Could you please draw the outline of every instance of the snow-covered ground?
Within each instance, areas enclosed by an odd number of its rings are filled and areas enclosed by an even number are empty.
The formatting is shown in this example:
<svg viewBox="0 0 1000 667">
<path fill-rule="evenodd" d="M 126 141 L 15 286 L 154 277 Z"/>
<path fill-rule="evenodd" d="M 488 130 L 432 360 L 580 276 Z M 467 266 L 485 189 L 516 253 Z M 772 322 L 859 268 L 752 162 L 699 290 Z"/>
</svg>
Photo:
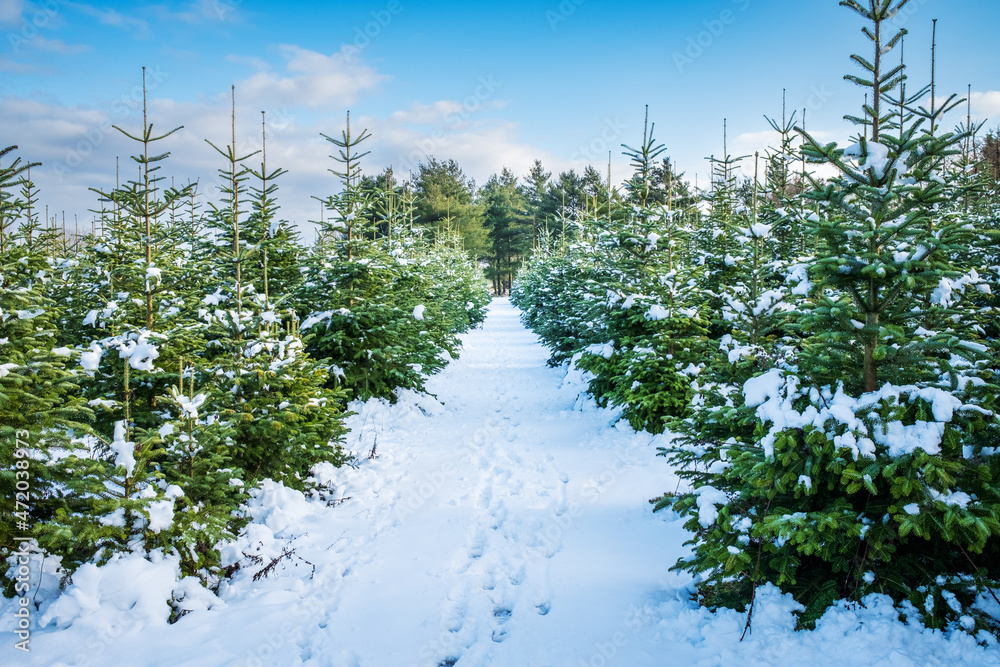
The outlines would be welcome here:
<svg viewBox="0 0 1000 667">
<path fill-rule="evenodd" d="M 687 534 L 673 516 L 652 514 L 648 500 L 679 484 L 655 450 L 664 437 L 635 432 L 581 394 L 585 385 L 579 373 L 545 367 L 547 353 L 521 324 L 507 300 L 497 299 L 483 328 L 465 336 L 463 355 L 430 383 L 437 399 L 408 393 L 394 407 L 378 400 L 356 405 L 347 445 L 359 455 L 358 466 L 317 471 L 331 490 L 320 500 L 269 483 L 252 499 L 254 522 L 233 554 L 243 565 L 216 598 L 175 582 L 175 561 L 164 557 L 155 563 L 134 557 L 79 571 L 69 592 L 39 610 L 29 655 L 14 649 L 12 604 L 2 605 L 0 665 L 256 666 L 419 667 L 455 666 L 570 667 L 697 665 L 1000 665 L 1000 647 L 980 648 L 967 634 L 932 632 L 899 623 L 889 602 L 873 596 L 865 609 L 845 607 L 829 612 L 814 632 L 794 632 L 793 602 L 770 588 L 760 591 L 751 633 L 740 643 L 746 615 L 730 611 L 711 613 L 690 601 L 691 578 L 667 570 L 685 550 Z M 193 610 L 171 626 L 166 623 L 171 589 Z M 252 578 L 284 551 L 268 577 Z M 374 445 L 378 458 L 365 458 Z"/>
</svg>

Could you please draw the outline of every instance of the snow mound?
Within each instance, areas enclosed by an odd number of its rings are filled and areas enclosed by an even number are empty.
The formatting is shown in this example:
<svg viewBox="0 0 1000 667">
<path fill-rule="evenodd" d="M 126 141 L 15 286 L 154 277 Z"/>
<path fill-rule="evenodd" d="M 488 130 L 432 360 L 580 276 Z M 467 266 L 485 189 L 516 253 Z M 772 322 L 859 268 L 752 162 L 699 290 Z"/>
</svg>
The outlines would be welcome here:
<svg viewBox="0 0 1000 667">
<path fill-rule="evenodd" d="M 116 555 L 106 564 L 100 567 L 90 563 L 84 564 L 73 574 L 72 583 L 41 617 L 39 627 L 53 625 L 58 628 L 65 628 L 75 624 L 81 624 L 95 632 L 105 629 L 110 625 L 121 624 L 124 618 L 137 630 L 142 628 L 167 625 L 171 610 L 168 603 L 179 578 L 179 557 L 165 556 L 158 550 L 145 557 L 138 554 Z"/>
</svg>

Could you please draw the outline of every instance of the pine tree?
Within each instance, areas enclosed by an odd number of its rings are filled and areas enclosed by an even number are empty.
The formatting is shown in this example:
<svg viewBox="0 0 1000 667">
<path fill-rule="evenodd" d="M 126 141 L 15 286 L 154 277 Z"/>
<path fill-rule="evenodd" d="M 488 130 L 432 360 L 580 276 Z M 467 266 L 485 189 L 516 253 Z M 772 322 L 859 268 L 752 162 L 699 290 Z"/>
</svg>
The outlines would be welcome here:
<svg viewBox="0 0 1000 667">
<path fill-rule="evenodd" d="M 484 208 L 484 225 L 488 230 L 490 249 L 489 253 L 490 271 L 488 275 L 492 278 L 496 295 L 505 293 L 512 282 L 521 260 L 530 253 L 534 223 L 527 215 L 527 201 L 517 183 L 517 179 L 510 170 L 504 169 L 501 174 L 492 176 L 483 187 L 480 197 Z"/>
</svg>

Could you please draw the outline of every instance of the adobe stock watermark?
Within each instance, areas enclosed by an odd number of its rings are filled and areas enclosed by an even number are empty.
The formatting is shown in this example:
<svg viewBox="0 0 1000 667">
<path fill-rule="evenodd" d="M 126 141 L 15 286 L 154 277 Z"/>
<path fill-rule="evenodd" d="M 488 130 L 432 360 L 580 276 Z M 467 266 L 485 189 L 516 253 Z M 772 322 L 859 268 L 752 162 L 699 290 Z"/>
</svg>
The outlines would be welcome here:
<svg viewBox="0 0 1000 667">
<path fill-rule="evenodd" d="M 586 658 L 581 658 L 578 663 L 578 667 L 607 667 L 617 662 L 626 646 L 628 646 L 631 636 L 637 635 L 645 629 L 656 624 L 659 620 L 660 615 L 655 604 L 647 602 L 641 607 L 634 605 L 627 611 L 623 620 L 623 630 L 616 631 L 604 641 L 594 642 L 592 653 Z M 658 584 L 659 588 L 663 590 L 671 589 L 677 591 L 677 587 L 661 579 Z"/>
<path fill-rule="evenodd" d="M 930 0 L 911 0 L 908 4 L 901 9 L 893 13 L 890 20 L 894 27 L 899 28 L 905 27 L 915 15 L 919 13 L 923 6 L 927 4 Z"/>
<path fill-rule="evenodd" d="M 341 52 L 347 61 L 351 61 L 359 55 L 388 27 L 395 17 L 401 13 L 404 9 L 400 0 L 390 0 L 384 9 L 370 11 L 372 19 L 361 26 L 356 27 L 353 36 L 353 42 L 344 46 Z"/>
<path fill-rule="evenodd" d="M 613 119 L 609 118 L 605 119 L 604 125 L 599 134 L 589 141 L 581 145 L 571 156 L 571 160 L 577 162 L 586 162 L 591 164 L 605 160 L 609 150 L 613 150 L 617 142 L 629 126 L 621 122 L 620 118 L 616 117 Z"/>
<path fill-rule="evenodd" d="M 583 516 L 587 506 L 594 506 L 605 492 L 620 481 L 630 468 L 636 465 L 629 457 L 627 449 L 619 447 L 614 451 L 615 457 L 608 467 L 597 477 L 582 484 L 578 497 L 564 506 L 556 508 L 546 523 L 536 535 L 536 543 L 530 549 L 547 557 L 554 555 L 561 547 L 565 535 Z"/>
<path fill-rule="evenodd" d="M 17 602 L 14 620 L 15 649 L 30 653 L 32 602 L 28 595 L 31 585 L 31 532 L 33 528 L 30 516 L 31 490 L 31 463 L 29 438 L 31 434 L 25 430 L 16 430 L 13 452 L 15 473 L 15 494 L 13 515 L 17 532 L 22 534 L 12 537 L 19 544 L 16 551 L 15 584 L 14 589 Z"/>
<path fill-rule="evenodd" d="M 550 9 L 545 12 L 545 18 L 554 32 L 560 24 L 566 22 L 575 12 L 578 7 L 586 2 L 586 0 L 562 0 L 555 10 Z"/>
<path fill-rule="evenodd" d="M 72 173 L 83 164 L 86 158 L 104 143 L 110 133 L 115 130 L 112 126 L 128 117 L 130 113 L 142 107 L 144 96 L 143 84 L 138 84 L 128 92 L 123 94 L 112 102 L 106 115 L 97 126 L 84 132 L 83 138 L 75 144 L 65 147 L 65 156 L 62 161 L 55 162 L 51 168 L 59 183 L 67 175 Z M 158 88 L 169 75 L 158 67 L 146 68 L 145 93 L 150 92 Z"/>
<path fill-rule="evenodd" d="M 268 142 L 277 134 L 282 132 L 290 127 L 296 118 L 286 107 L 279 110 L 266 111 L 263 118 Z M 241 136 L 237 139 L 236 154 L 242 156 L 257 153 L 254 157 L 255 161 L 260 159 L 260 153 L 264 148 L 264 137 L 258 132 L 252 134 L 241 131 Z M 209 195 L 218 192 L 231 184 L 216 171 L 209 177 L 201 181 L 205 183 L 204 194 Z M 256 124 L 252 129 L 260 130 L 262 125 Z"/>
<path fill-rule="evenodd" d="M 703 30 L 694 35 L 688 37 L 686 47 L 683 51 L 676 51 L 671 55 L 679 73 L 683 74 L 686 68 L 691 65 L 715 44 L 717 40 L 723 35 L 727 27 L 737 22 L 740 12 L 745 12 L 751 5 L 752 0 L 730 0 L 736 6 L 736 10 L 728 8 L 720 12 L 717 18 L 703 21 Z"/>
<path fill-rule="evenodd" d="M 315 594 L 304 599 L 287 615 L 276 631 L 267 634 L 259 644 L 249 652 L 245 660 L 240 663 L 246 667 L 263 667 L 276 664 L 275 656 L 277 651 L 283 647 L 294 645 L 303 639 L 308 628 L 322 614 L 328 612 L 328 603 L 321 600 Z"/>
<path fill-rule="evenodd" d="M 36 9 L 23 19 L 20 30 L 11 30 L 6 37 L 13 53 L 19 53 L 22 47 L 40 34 L 40 31 L 49 28 L 51 23 L 58 15 L 64 6 L 64 2 L 60 0 L 38 0 L 34 5 Z"/>
<path fill-rule="evenodd" d="M 805 108 L 811 111 L 815 112 L 821 109 L 834 97 L 835 93 L 828 88 L 825 84 L 818 86 L 811 86 L 809 92 L 810 93 L 806 100 Z"/>
<path fill-rule="evenodd" d="M 463 100 L 457 109 L 447 111 L 440 117 L 453 130 L 459 129 L 465 121 L 481 108 L 483 104 L 492 98 L 497 90 L 502 87 L 502 83 L 495 80 L 492 74 L 479 77 L 478 83 L 473 92 Z M 401 155 L 397 161 L 400 166 L 401 173 L 415 173 L 423 160 L 431 156 L 434 151 L 443 144 L 447 136 L 444 128 L 438 127 L 433 130 L 429 136 L 415 142 L 416 149 L 405 155 Z"/>
<path fill-rule="evenodd" d="M 238 8 L 242 4 L 242 0 L 214 0 L 212 6 L 218 20 L 224 20 Z"/>
</svg>

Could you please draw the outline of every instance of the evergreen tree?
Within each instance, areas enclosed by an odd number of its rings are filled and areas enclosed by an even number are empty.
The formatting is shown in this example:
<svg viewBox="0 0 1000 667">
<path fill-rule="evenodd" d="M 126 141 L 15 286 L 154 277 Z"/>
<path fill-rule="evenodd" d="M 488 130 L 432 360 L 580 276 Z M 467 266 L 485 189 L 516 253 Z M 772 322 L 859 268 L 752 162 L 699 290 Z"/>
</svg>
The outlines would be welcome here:
<svg viewBox="0 0 1000 667">
<path fill-rule="evenodd" d="M 688 517 L 695 551 L 675 567 L 703 574 L 702 589 L 709 604 L 751 604 L 757 584 L 771 580 L 806 606 L 800 622 L 809 627 L 836 599 L 860 600 L 871 591 L 892 595 L 906 615 L 920 615 L 930 627 L 943 627 L 964 614 L 977 619 L 975 627 L 996 629 L 995 622 L 971 606 L 977 594 L 998 582 L 991 556 L 997 552 L 1000 500 L 995 487 L 997 434 L 991 410 L 996 401 L 987 345 L 977 335 L 968 299 L 982 279 L 964 262 L 972 236 L 964 221 L 943 216 L 945 163 L 964 139 L 961 133 L 938 134 L 935 129 L 952 101 L 929 112 L 915 105 L 922 95 L 890 97 L 905 75 L 901 67 L 884 68 L 884 60 L 903 35 L 889 31 L 890 19 L 908 0 L 844 0 L 841 4 L 863 17 L 875 57 L 852 56 L 864 73 L 847 78 L 871 91 L 861 116 L 848 116 L 866 130 L 847 149 L 821 144 L 804 132 L 809 159 L 835 168 L 839 175 L 826 184 L 814 180 L 807 196 L 822 207 L 808 231 L 822 240 L 818 255 L 797 275 L 799 291 L 806 295 L 798 316 L 805 341 L 793 360 L 747 380 L 731 406 L 719 408 L 712 446 L 684 473 L 696 487 L 671 504 Z M 681 449 L 667 452 L 684 463 Z"/>
<path fill-rule="evenodd" d="M 252 483 L 267 477 L 302 489 L 311 467 L 320 461 L 340 465 L 346 459 L 338 440 L 345 430 L 341 423 L 345 391 L 327 388 L 328 370 L 306 352 L 294 316 L 284 323 L 275 308 L 286 295 L 270 294 L 266 258 L 267 245 L 258 248 L 244 243 L 244 218 L 256 221 L 258 234 L 273 223 L 277 210 L 274 185 L 266 184 L 281 174 L 282 169 L 267 171 L 266 145 L 262 148 L 260 172 L 254 172 L 241 164 L 255 153 L 242 157 L 236 152 L 235 103 L 233 109 L 232 144 L 216 151 L 226 160 L 219 172 L 223 199 L 212 208 L 218 225 L 229 228 L 233 250 L 220 255 L 223 265 L 218 273 L 229 278 L 213 294 L 205 295 L 204 304 L 216 307 L 205 315 L 211 341 L 204 363 L 212 387 L 202 397 L 232 430 L 231 460 L 234 467 L 243 471 Z M 246 198 L 246 180 L 254 173 L 260 182 L 252 214 L 246 215 L 240 205 Z M 261 267 L 261 282 L 269 288 L 262 293 L 251 283 L 243 283 L 252 273 L 243 271 L 248 264 Z M 350 235 L 355 225 L 348 226 L 348 252 L 361 240 Z M 187 399 L 175 398 L 181 406 L 192 404 L 191 391 Z M 349 160 L 348 176 L 354 178 L 355 163 Z M 351 210 L 358 204 L 349 198 Z"/>
<path fill-rule="evenodd" d="M 16 189 L 30 184 L 29 170 L 40 163 L 23 163 L 20 158 L 12 158 L 7 166 L 0 166 L 0 489 L 10 500 L 10 510 L 0 515 L 0 552 L 10 553 L 20 545 L 15 539 L 38 538 L 40 526 L 51 519 L 66 497 L 65 485 L 74 472 L 67 466 L 46 464 L 77 447 L 68 435 L 73 431 L 84 434 L 89 411 L 80 398 L 80 388 L 71 367 L 73 351 L 57 345 L 56 328 L 62 307 L 51 299 L 47 290 L 55 278 L 52 264 L 44 252 L 54 231 L 38 229 L 36 213 L 30 207 L 33 198 L 18 199 Z M 12 155 L 17 146 L 0 149 L 0 161 Z M 4 574 L 4 589 L 8 594 L 13 583 Z"/>
<path fill-rule="evenodd" d="M 531 220 L 531 247 L 533 251 L 543 246 L 543 239 L 547 245 L 549 233 L 548 229 L 549 221 L 548 211 L 542 210 L 552 173 L 545 171 L 540 160 L 535 160 L 526 178 L 522 189 L 525 205 L 525 217 Z"/>
<path fill-rule="evenodd" d="M 412 177 L 415 197 L 414 214 L 415 222 L 424 228 L 427 238 L 433 241 L 453 233 L 461 237 L 461 245 L 471 258 L 486 257 L 488 244 L 481 211 L 475 203 L 476 186 L 472 178 L 467 178 L 455 160 L 442 161 L 430 156 L 428 163 L 420 163 L 419 172 Z"/>
<path fill-rule="evenodd" d="M 527 216 L 527 203 L 514 175 L 510 170 L 505 169 L 498 175 L 493 175 L 484 186 L 480 196 L 484 211 L 484 225 L 488 230 L 490 246 L 489 255 L 490 271 L 488 276 L 493 280 L 495 294 L 504 294 L 512 283 L 520 261 L 528 255 L 532 241 L 533 223 Z"/>
</svg>

